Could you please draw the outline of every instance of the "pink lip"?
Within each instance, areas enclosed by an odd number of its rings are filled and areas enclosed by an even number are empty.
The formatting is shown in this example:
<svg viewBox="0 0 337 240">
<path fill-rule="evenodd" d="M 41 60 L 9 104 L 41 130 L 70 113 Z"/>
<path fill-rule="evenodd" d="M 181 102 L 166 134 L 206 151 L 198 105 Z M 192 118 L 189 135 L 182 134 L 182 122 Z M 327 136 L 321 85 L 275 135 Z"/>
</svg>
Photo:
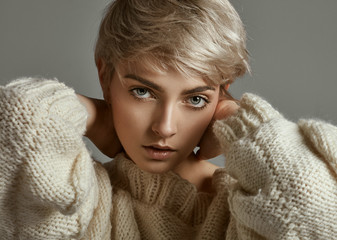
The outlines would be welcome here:
<svg viewBox="0 0 337 240">
<path fill-rule="evenodd" d="M 150 147 L 161 150 L 169 150 L 174 151 L 174 149 L 168 146 L 155 144 L 151 144 L 153 145 L 149 145 L 145 147 Z"/>
<path fill-rule="evenodd" d="M 151 159 L 158 160 L 164 160 L 172 156 L 176 151 L 171 148 L 167 146 L 152 145 L 150 146 L 144 146 L 144 150 L 145 149 L 147 153 L 149 158 Z"/>
</svg>

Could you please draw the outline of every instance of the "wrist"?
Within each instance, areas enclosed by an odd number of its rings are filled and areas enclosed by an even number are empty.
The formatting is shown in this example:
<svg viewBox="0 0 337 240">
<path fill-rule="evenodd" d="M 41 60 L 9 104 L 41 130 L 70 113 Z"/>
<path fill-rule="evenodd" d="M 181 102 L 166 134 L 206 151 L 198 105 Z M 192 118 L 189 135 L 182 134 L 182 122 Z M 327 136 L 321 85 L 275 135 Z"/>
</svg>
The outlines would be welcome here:
<svg viewBox="0 0 337 240">
<path fill-rule="evenodd" d="M 110 106 L 103 100 L 98 99 L 90 98 L 80 95 L 78 97 L 82 103 L 87 108 L 88 114 L 88 119 L 87 119 L 85 136 L 89 138 L 96 146 L 101 152 L 109 157 L 114 157 L 122 148 L 114 128 L 111 110 Z"/>
</svg>

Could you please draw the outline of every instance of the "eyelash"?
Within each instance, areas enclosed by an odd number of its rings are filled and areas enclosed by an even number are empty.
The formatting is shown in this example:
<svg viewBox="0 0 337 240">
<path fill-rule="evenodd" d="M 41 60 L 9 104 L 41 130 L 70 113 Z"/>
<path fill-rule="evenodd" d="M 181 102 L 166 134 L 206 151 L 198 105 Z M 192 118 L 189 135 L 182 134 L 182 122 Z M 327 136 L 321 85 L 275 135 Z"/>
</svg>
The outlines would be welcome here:
<svg viewBox="0 0 337 240">
<path fill-rule="evenodd" d="M 139 94 L 135 91 L 142 90 L 143 90 L 150 94 L 152 98 L 155 98 L 154 94 L 148 89 L 143 87 L 138 87 L 130 89 L 130 93 L 134 98 L 135 96 L 136 100 L 143 101 L 147 99 L 149 97 L 140 97 L 143 96 Z"/>
<path fill-rule="evenodd" d="M 194 104 L 191 104 L 192 109 L 197 111 L 202 110 L 206 108 L 210 102 L 207 97 L 200 95 L 197 95 L 189 97 L 187 101 L 190 101 L 191 99 L 196 97 L 202 99 L 200 100 L 204 101 L 204 104 L 200 107 L 196 107 L 192 105 Z"/>
<path fill-rule="evenodd" d="M 206 96 L 202 95 L 193 95 L 195 96 L 191 96 L 185 101 L 188 102 L 190 104 L 192 109 L 196 111 L 202 110 L 207 107 L 210 102 L 208 98 Z M 144 101 L 148 99 L 149 97 L 140 97 L 143 96 L 136 92 L 140 90 L 146 91 L 145 92 L 144 96 L 147 93 L 151 95 L 151 99 L 152 98 L 156 99 L 155 95 L 148 89 L 144 87 L 136 87 L 129 90 L 130 93 L 136 100 L 140 101 Z M 193 104 L 189 102 L 192 98 L 196 98 L 196 97 L 201 99 L 201 100 L 205 102 L 202 107 L 197 107 L 193 106 Z"/>
</svg>

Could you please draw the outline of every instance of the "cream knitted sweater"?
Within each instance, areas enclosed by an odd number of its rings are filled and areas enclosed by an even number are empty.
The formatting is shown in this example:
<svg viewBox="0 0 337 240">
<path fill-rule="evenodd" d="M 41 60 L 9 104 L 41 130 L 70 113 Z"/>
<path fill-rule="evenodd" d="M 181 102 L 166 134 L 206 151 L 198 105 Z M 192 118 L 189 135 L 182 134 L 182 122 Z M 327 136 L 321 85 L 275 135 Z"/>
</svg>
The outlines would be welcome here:
<svg viewBox="0 0 337 240">
<path fill-rule="evenodd" d="M 87 114 L 84 107 L 80 104 L 73 90 L 55 80 L 26 78 L 14 81 L 0 89 L 0 239 L 189 239 L 337 239 L 337 128 L 327 123 L 314 120 L 301 120 L 296 124 L 286 120 L 264 100 L 252 94 L 245 94 L 241 100 L 241 108 L 236 115 L 216 123 L 214 130 L 222 145 L 226 159 L 226 166 L 214 173 L 213 184 L 216 191 L 214 195 L 199 193 L 193 185 L 171 172 L 159 175 L 143 172 L 121 153 L 114 160 L 104 166 L 93 161 L 82 140 Z"/>
</svg>

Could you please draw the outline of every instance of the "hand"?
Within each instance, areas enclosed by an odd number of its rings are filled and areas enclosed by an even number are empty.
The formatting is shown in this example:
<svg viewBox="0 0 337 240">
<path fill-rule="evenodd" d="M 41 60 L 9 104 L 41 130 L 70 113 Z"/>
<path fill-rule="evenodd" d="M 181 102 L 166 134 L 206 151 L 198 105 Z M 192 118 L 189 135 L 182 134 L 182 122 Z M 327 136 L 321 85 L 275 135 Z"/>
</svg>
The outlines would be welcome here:
<svg viewBox="0 0 337 240">
<path fill-rule="evenodd" d="M 239 108 L 239 105 L 233 100 L 229 100 L 225 98 L 220 100 L 219 101 L 214 114 L 213 119 L 209 125 L 202 138 L 199 144 L 200 149 L 198 151 L 196 155 L 199 160 L 205 160 L 213 158 L 222 154 L 222 151 L 219 144 L 218 140 L 214 134 L 213 131 L 213 125 L 216 120 L 219 120 L 224 119 L 231 116 L 235 114 Z"/>
<path fill-rule="evenodd" d="M 103 100 L 96 99 L 90 98 L 80 95 L 78 95 L 79 100 L 84 104 L 88 112 L 87 126 L 85 136 L 89 138 L 102 153 L 109 157 L 113 158 L 118 153 L 122 151 L 122 146 L 115 131 L 113 121 L 111 110 L 110 106 Z"/>
</svg>

